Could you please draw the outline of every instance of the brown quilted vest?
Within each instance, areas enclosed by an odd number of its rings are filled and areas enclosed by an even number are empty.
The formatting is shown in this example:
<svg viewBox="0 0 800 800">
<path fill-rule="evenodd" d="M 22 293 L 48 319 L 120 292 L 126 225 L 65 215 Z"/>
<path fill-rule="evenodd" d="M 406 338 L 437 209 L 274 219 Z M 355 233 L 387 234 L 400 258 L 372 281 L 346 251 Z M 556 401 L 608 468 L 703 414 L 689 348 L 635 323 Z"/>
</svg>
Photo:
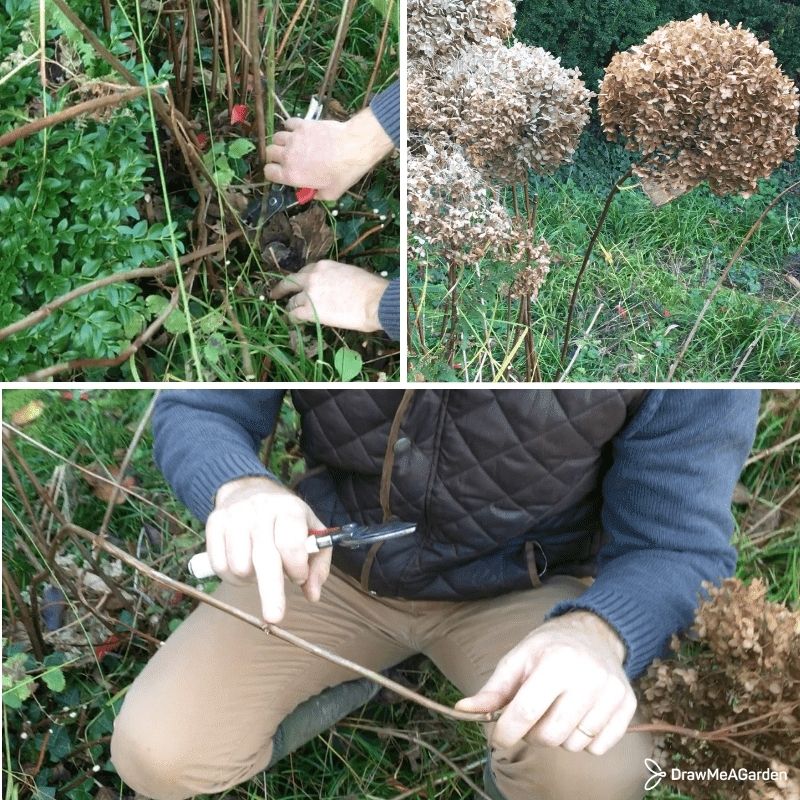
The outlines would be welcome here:
<svg viewBox="0 0 800 800">
<path fill-rule="evenodd" d="M 377 594 L 418 599 L 466 599 L 484 597 L 538 585 L 545 574 L 592 575 L 602 538 L 600 518 L 602 478 L 609 465 L 611 440 L 634 414 L 647 391 L 643 390 L 529 390 L 515 389 L 305 390 L 293 392 L 293 403 L 302 416 L 302 445 L 311 471 L 296 488 L 326 523 L 377 522 L 390 518 L 417 523 L 417 534 L 361 550 L 336 549 L 333 564 Z"/>
</svg>

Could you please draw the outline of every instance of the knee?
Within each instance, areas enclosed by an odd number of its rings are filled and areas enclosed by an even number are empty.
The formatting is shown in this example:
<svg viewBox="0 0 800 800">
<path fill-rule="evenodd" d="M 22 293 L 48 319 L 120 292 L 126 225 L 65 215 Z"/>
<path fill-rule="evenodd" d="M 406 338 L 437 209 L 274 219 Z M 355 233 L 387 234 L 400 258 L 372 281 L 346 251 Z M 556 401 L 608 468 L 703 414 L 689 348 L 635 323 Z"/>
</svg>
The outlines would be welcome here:
<svg viewBox="0 0 800 800">
<path fill-rule="evenodd" d="M 127 785 L 138 793 L 153 800 L 184 800 L 196 793 L 182 778 L 189 772 L 185 759 L 187 754 L 179 751 L 175 738 L 163 736 L 156 721 L 145 724 L 138 724 L 136 717 L 124 707 L 116 719 L 110 745 L 111 760 L 118 774 Z"/>
<path fill-rule="evenodd" d="M 112 764 L 124 782 L 138 793 L 153 800 L 185 800 L 196 795 L 220 793 L 246 780 L 265 767 L 270 748 L 248 748 L 243 742 L 216 735 L 214 725 L 203 726 L 198 719 L 162 711 L 152 700 L 130 693 L 115 722 L 110 747 Z"/>
<path fill-rule="evenodd" d="M 617 746 L 603 756 L 595 756 L 586 752 L 571 753 L 561 748 L 543 747 L 523 741 L 511 748 L 493 751 L 491 758 L 491 775 L 486 776 L 494 782 L 495 795 L 490 790 L 489 795 L 507 800 L 573 800 L 576 796 L 588 800 L 641 800 L 647 775 L 644 759 L 652 754 L 652 738 L 645 734 L 627 734 Z"/>
</svg>

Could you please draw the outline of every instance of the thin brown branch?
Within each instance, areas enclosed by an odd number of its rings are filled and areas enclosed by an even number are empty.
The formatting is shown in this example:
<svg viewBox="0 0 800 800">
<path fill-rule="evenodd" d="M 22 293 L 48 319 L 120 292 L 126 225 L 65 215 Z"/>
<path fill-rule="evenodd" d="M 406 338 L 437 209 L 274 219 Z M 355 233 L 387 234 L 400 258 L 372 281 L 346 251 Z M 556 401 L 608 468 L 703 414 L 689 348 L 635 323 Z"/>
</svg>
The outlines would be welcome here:
<svg viewBox="0 0 800 800">
<path fill-rule="evenodd" d="M 0 136 L 0 148 L 8 146 L 19 140 L 30 136 L 48 127 L 54 126 L 84 114 L 90 114 L 112 105 L 120 105 L 128 102 L 146 93 L 147 89 L 143 87 L 136 87 L 122 93 L 109 95 L 92 99 L 61 110 L 52 114 L 31 121 Z M 163 87 L 152 87 L 152 91 Z"/>
<path fill-rule="evenodd" d="M 111 29 L 112 20 L 111 13 L 110 0 L 101 0 L 102 11 L 103 17 L 103 23 L 104 29 L 107 34 L 110 33 Z"/>
<path fill-rule="evenodd" d="M 220 15 L 218 3 L 214 2 L 212 18 L 212 68 L 211 79 L 210 102 L 212 105 L 216 101 L 217 93 L 217 85 L 219 76 L 220 52 Z"/>
<path fill-rule="evenodd" d="M 768 213 L 787 195 L 796 191 L 800 186 L 800 181 L 796 181 L 781 192 L 766 206 L 750 228 L 723 270 L 705 302 L 691 330 L 671 366 L 668 372 L 667 380 L 672 380 L 677 369 L 684 357 L 714 299 L 720 290 L 735 262 L 739 259 L 747 244 L 752 237 L 761 226 Z"/>
<path fill-rule="evenodd" d="M 3 440 L 4 446 L 8 446 L 10 434 L 20 437 L 40 450 L 55 458 L 75 470 L 91 477 L 96 480 L 112 485 L 119 485 L 119 489 L 127 495 L 157 510 L 161 514 L 183 530 L 191 532 L 192 528 L 176 516 L 164 510 L 161 506 L 135 490 L 123 485 L 119 481 L 100 474 L 78 464 L 74 461 L 50 448 L 27 434 L 18 428 L 4 421 L 0 420 L 4 435 Z M 58 512 L 58 521 L 63 526 L 68 521 Z"/>
<path fill-rule="evenodd" d="M 151 418 L 155 403 L 162 389 L 158 388 L 154 393 L 148 406 L 142 415 L 123 459 L 117 472 L 117 482 L 113 483 L 111 492 L 99 531 L 99 536 L 105 536 L 114 509 L 120 492 L 120 487 L 132 457 Z"/>
<path fill-rule="evenodd" d="M 744 465 L 746 467 L 776 453 L 780 452 L 796 442 L 800 441 L 800 432 L 786 439 L 771 447 L 765 449 L 748 458 Z"/>
<path fill-rule="evenodd" d="M 157 583 L 184 594 L 200 602 L 205 603 L 271 635 L 365 677 L 430 710 L 451 718 L 465 721 L 488 722 L 496 718 L 497 714 L 462 712 L 431 700 L 382 675 L 310 642 L 276 625 L 265 623 L 260 619 L 191 586 L 166 576 L 133 556 L 90 531 L 73 524 L 68 524 L 69 530 L 91 541 L 94 546 L 108 553 Z"/>
<path fill-rule="evenodd" d="M 364 99 L 362 105 L 362 109 L 367 107 L 370 101 L 370 95 L 374 86 L 387 43 L 388 33 L 391 23 L 395 0 L 388 0 L 385 9 L 385 18 L 378 49 L 376 55 L 372 72 L 366 88 Z"/>
<path fill-rule="evenodd" d="M 222 19 L 223 54 L 226 74 L 227 96 L 228 112 L 231 113 L 234 102 L 233 75 L 233 23 L 229 0 L 219 0 L 221 5 Z"/>
<path fill-rule="evenodd" d="M 257 141 L 258 163 L 259 172 L 267 162 L 266 149 L 266 134 L 264 100 L 262 84 L 261 67 L 259 56 L 261 52 L 259 36 L 259 26 L 258 3 L 253 0 L 250 4 L 250 22 L 249 26 L 250 42 L 250 49 L 252 53 L 252 75 L 255 111 Z M 272 12 L 274 26 L 274 8 Z"/>
<path fill-rule="evenodd" d="M 584 254 L 583 260 L 575 282 L 569 304 L 567 317 L 564 330 L 560 361 L 561 369 L 554 380 L 559 381 L 569 348 L 569 341 L 574 310 L 580 286 L 596 242 L 598 238 L 614 198 L 625 181 L 631 176 L 636 165 L 632 164 L 620 179 L 616 181 L 608 194 L 604 205 Z"/>
<path fill-rule="evenodd" d="M 344 257 L 358 246 L 370 236 L 384 229 L 387 224 L 382 222 L 372 227 L 363 233 L 352 243 L 338 253 L 338 257 Z"/>
<path fill-rule="evenodd" d="M 358 0 L 346 0 L 342 7 L 338 28 L 322 83 L 319 92 L 321 100 L 326 100 L 330 95 L 338 69 L 339 63 L 352 16 Z"/>
<path fill-rule="evenodd" d="M 185 52 L 186 54 L 186 70 L 183 85 L 183 98 L 182 113 L 189 119 L 191 111 L 191 103 L 194 78 L 194 68 L 195 48 L 196 44 L 195 37 L 195 26 L 196 22 L 194 4 L 194 0 L 186 0 L 186 10 L 184 28 L 187 41 Z"/>
<path fill-rule="evenodd" d="M 276 61 L 279 60 L 288 42 L 296 24 L 307 4 L 308 0 L 300 0 L 296 9 L 293 15 L 277 49 L 275 57 Z M 277 18 L 274 23 L 277 24 Z"/>
<path fill-rule="evenodd" d="M 28 607 L 14 578 L 3 562 L 2 571 L 4 590 L 10 593 L 17 605 L 17 612 L 26 630 L 35 658 L 41 662 L 45 655 L 45 648 L 38 622 L 33 620 Z"/>
<path fill-rule="evenodd" d="M 14 334 L 31 327 L 49 316 L 58 309 L 76 299 L 100 288 L 120 282 L 157 277 L 170 273 L 175 267 L 175 261 L 171 259 L 155 267 L 139 268 L 106 276 L 81 286 L 45 304 L 35 311 L 18 321 L 0 329 L 0 342 Z M 242 235 L 237 230 L 226 239 L 204 248 L 194 251 L 179 258 L 177 263 L 184 265 L 224 251 L 230 243 Z"/>
<path fill-rule="evenodd" d="M 114 357 L 94 359 L 77 359 L 49 366 L 19 378 L 20 381 L 40 381 L 61 373 L 105 367 L 116 367 L 135 355 L 161 328 L 169 316 L 176 307 L 180 297 L 180 285 L 173 290 L 169 301 L 160 315 L 127 347 L 119 354 Z M 198 271 L 198 266 L 192 266 L 186 282 L 188 292 Z"/>
</svg>

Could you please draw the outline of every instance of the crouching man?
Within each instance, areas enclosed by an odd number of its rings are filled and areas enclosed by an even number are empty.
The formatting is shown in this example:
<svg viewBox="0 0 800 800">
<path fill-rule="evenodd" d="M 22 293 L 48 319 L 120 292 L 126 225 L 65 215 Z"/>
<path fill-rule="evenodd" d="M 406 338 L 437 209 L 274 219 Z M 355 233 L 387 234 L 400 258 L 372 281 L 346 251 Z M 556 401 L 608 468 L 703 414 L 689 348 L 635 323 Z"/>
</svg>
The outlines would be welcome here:
<svg viewBox="0 0 800 800">
<path fill-rule="evenodd" d="M 220 598 L 375 670 L 383 670 L 421 651 L 464 693 L 459 709 L 504 711 L 497 722 L 484 727 L 491 754 L 485 777 L 488 794 L 505 800 L 641 800 L 651 742 L 647 735 L 626 733 L 637 708 L 630 682 L 664 651 L 673 633 L 690 625 L 703 581 L 718 581 L 733 571 L 731 493 L 754 437 L 759 393 L 739 390 L 319 390 L 293 390 L 291 400 L 302 419 L 302 446 L 309 472 L 293 491 L 281 484 L 258 460 L 259 443 L 273 431 L 285 392 L 278 390 L 199 390 L 162 393 L 154 417 L 156 461 L 179 497 L 206 526 L 206 550 L 221 581 Z M 155 800 L 173 800 L 222 791 L 257 774 L 287 752 L 286 731 L 303 716 L 304 702 L 321 693 L 335 720 L 337 689 L 354 675 L 202 604 L 171 636 L 131 685 L 112 738 L 112 761 L 128 785 Z M 309 530 L 348 522 L 375 523 L 392 519 L 417 523 L 416 534 L 358 549 L 335 548 L 308 555 L 304 545 Z"/>
</svg>

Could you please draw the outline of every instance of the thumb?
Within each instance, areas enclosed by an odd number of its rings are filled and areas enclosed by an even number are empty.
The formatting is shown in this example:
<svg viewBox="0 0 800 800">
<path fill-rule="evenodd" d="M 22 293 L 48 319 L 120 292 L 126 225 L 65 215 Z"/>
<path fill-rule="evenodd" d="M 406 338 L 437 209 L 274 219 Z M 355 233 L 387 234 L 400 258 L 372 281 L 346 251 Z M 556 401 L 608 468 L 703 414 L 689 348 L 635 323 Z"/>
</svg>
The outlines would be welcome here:
<svg viewBox="0 0 800 800">
<path fill-rule="evenodd" d="M 491 677 L 475 694 L 461 699 L 455 704 L 455 708 L 463 711 L 486 712 L 499 710 L 511 701 L 524 681 L 523 664 L 522 660 L 507 656 L 499 663 Z"/>
</svg>

